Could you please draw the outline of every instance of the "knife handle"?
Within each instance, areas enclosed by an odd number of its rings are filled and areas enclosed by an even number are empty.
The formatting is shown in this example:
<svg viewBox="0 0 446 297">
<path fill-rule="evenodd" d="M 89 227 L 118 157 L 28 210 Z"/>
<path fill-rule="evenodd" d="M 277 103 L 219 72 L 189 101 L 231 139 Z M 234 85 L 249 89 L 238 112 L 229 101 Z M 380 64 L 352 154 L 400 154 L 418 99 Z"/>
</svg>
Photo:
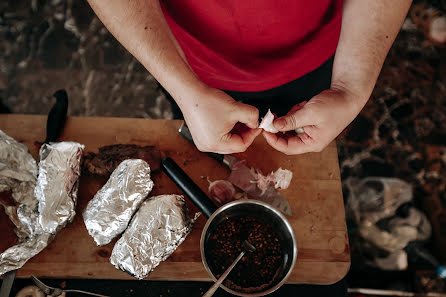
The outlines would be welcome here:
<svg viewBox="0 0 446 297">
<path fill-rule="evenodd" d="M 191 134 L 185 122 L 183 122 L 178 131 L 180 135 L 193 144 L 194 144 L 194 142 Z M 224 158 L 224 156 L 225 155 L 216 153 L 210 152 L 208 152 L 207 155 L 208 155 L 216 160 L 220 162 L 223 162 Z"/>
<path fill-rule="evenodd" d="M 56 102 L 50 110 L 47 120 L 46 139 L 43 143 L 56 142 L 60 136 L 63 130 L 66 120 L 67 116 L 68 104 L 68 98 L 67 94 L 65 90 L 62 89 L 57 91 L 52 95 L 56 98 Z"/>
<path fill-rule="evenodd" d="M 208 198 L 208 197 L 193 181 L 171 158 L 167 157 L 161 161 L 161 166 L 163 170 L 172 181 L 184 192 L 199 209 L 208 219 L 217 209 L 216 205 Z"/>
</svg>

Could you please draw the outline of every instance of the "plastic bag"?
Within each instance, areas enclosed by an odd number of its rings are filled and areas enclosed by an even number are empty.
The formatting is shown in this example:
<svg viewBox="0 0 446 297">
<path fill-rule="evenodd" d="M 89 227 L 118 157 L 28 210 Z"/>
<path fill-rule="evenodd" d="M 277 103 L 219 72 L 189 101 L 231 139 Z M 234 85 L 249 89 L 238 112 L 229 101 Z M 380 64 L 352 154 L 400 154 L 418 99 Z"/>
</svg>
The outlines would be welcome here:
<svg viewBox="0 0 446 297">
<path fill-rule="evenodd" d="M 346 211 L 347 219 L 354 222 L 357 227 L 357 233 L 362 240 L 356 243 L 361 251 L 369 256 L 367 263 L 388 270 L 404 270 L 408 267 L 407 254 L 403 249 L 411 242 L 420 242 L 425 241 L 431 236 L 431 226 L 426 216 L 420 211 L 411 205 L 412 197 L 412 189 L 410 184 L 395 178 L 369 177 L 361 180 L 351 178 L 344 181 L 344 186 L 348 193 L 346 204 Z"/>
</svg>

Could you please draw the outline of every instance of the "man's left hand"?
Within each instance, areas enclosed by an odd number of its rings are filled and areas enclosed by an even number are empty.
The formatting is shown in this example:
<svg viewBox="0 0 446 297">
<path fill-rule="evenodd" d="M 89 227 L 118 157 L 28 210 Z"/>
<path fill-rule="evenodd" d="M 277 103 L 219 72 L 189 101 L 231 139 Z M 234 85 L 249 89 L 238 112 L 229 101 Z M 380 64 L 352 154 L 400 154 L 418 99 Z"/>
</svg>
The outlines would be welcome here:
<svg viewBox="0 0 446 297">
<path fill-rule="evenodd" d="M 274 148 L 288 155 L 302 154 L 308 152 L 320 152 L 343 131 L 343 130 L 358 114 L 366 101 L 346 91 L 330 89 L 319 94 L 314 97 L 308 102 L 303 102 L 296 105 L 289 111 L 287 115 L 274 120 L 273 124 L 280 132 L 275 134 L 264 131 L 263 134 L 267 142 Z"/>
</svg>

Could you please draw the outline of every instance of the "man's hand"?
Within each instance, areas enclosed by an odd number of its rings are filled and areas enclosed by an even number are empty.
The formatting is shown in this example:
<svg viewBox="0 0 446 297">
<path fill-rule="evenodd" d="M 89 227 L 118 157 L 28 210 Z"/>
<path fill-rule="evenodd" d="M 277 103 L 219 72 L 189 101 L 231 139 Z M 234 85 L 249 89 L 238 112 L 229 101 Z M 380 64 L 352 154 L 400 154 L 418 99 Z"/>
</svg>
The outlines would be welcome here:
<svg viewBox="0 0 446 297">
<path fill-rule="evenodd" d="M 226 154 L 246 151 L 245 150 L 262 131 L 258 127 L 259 111 L 253 106 L 237 102 L 225 93 L 216 89 L 208 87 L 193 96 L 200 98 L 201 100 L 190 99 L 185 101 L 194 103 L 184 106 L 180 106 L 187 124 L 190 129 L 192 136 L 197 147 L 200 151 L 209 152 L 214 152 Z"/>
<path fill-rule="evenodd" d="M 265 137 L 269 144 L 278 150 L 288 154 L 297 154 L 315 151 L 320 151 L 328 145 L 357 115 L 365 104 L 371 94 L 385 58 L 411 4 L 411 0 L 401 0 L 389 1 L 383 0 L 367 1 L 343 0 L 342 27 L 333 65 L 331 89 L 323 92 L 313 98 L 304 105 L 297 105 L 284 117 L 275 120 L 274 125 L 279 131 L 293 131 L 284 134 L 280 133 L 274 134 L 264 132 Z M 296 135 L 294 131 L 297 128 L 303 128 L 304 132 Z"/>
<path fill-rule="evenodd" d="M 294 106 L 286 116 L 276 119 L 273 123 L 276 129 L 282 131 L 275 134 L 267 132 L 263 132 L 263 134 L 269 144 L 274 148 L 288 155 L 300 154 L 308 152 L 320 152 L 356 117 L 362 107 L 364 100 L 361 100 L 352 94 L 345 91 L 337 90 L 327 90 L 314 97 L 308 102 L 303 102 Z M 294 131 L 299 128 L 303 128 L 304 133 L 295 133 Z"/>
</svg>

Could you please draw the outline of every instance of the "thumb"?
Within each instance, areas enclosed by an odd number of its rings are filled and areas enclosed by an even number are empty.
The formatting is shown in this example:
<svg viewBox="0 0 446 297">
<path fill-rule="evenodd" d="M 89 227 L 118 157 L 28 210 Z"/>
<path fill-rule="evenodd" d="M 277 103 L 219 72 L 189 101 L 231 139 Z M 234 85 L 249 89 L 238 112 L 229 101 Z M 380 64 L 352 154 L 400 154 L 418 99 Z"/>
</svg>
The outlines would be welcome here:
<svg viewBox="0 0 446 297">
<path fill-rule="evenodd" d="M 294 112 L 290 113 L 285 116 L 275 119 L 273 122 L 274 127 L 280 131 L 289 131 L 306 126 L 314 124 L 311 120 L 309 109 L 304 107 L 300 109 L 299 109 Z"/>
<path fill-rule="evenodd" d="M 258 128 L 259 122 L 258 123 L 259 116 L 259 112 L 257 108 L 253 106 L 246 104 L 241 103 L 237 103 L 237 108 L 235 114 L 234 112 L 235 119 L 239 122 L 243 123 L 247 126 L 252 129 L 254 129 Z"/>
</svg>

